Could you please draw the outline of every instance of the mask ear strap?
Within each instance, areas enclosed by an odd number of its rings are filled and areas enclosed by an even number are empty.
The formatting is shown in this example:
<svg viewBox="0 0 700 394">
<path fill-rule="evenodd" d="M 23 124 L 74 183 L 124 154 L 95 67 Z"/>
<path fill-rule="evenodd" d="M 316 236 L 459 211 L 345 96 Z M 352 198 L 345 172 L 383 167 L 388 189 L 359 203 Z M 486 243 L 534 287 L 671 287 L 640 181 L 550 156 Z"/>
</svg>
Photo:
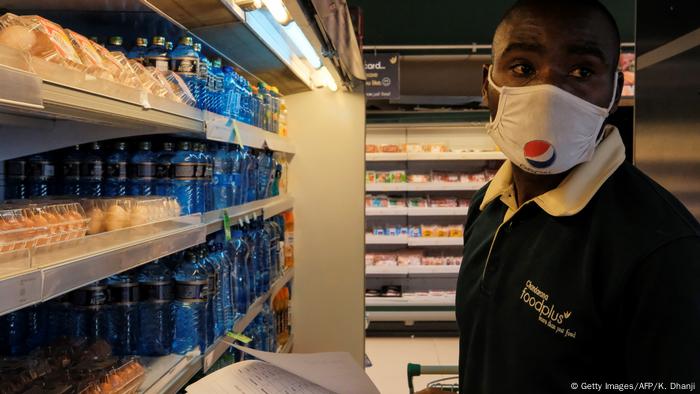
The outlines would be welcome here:
<svg viewBox="0 0 700 394">
<path fill-rule="evenodd" d="M 611 110 L 614 104 L 617 92 L 617 87 L 618 83 L 617 82 L 620 72 L 621 71 L 616 71 L 614 79 L 614 87 L 612 97 L 610 101 L 609 105 L 607 109 L 608 113 Z"/>
<path fill-rule="evenodd" d="M 487 77 L 489 83 L 494 89 L 500 93 L 502 93 L 502 87 L 497 86 L 492 79 L 491 75 L 492 71 L 493 65 L 489 65 L 489 67 Z"/>
</svg>

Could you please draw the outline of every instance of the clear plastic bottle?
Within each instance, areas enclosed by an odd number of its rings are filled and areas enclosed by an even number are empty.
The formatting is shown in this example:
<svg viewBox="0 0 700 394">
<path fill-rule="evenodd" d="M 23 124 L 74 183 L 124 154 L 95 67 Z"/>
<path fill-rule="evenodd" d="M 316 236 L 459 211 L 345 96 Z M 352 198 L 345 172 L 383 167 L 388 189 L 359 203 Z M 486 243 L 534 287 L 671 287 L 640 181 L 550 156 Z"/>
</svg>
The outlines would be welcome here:
<svg viewBox="0 0 700 394">
<path fill-rule="evenodd" d="M 134 47 L 129 50 L 127 54 L 127 58 L 132 59 L 144 65 L 145 55 L 148 49 L 148 39 L 143 37 L 137 37 Z"/>
<path fill-rule="evenodd" d="M 210 146 L 210 154 L 213 158 L 214 165 L 213 166 L 212 184 L 213 200 L 213 209 L 223 209 L 233 205 L 231 194 L 232 189 L 231 182 L 231 160 L 227 144 L 218 144 L 212 143 Z"/>
<path fill-rule="evenodd" d="M 141 141 L 138 146 L 138 150 L 132 156 L 129 162 L 130 169 L 129 173 L 129 187 L 128 194 L 132 196 L 149 196 L 154 195 L 156 168 L 156 155 L 151 150 L 151 142 L 147 141 Z"/>
<path fill-rule="evenodd" d="M 186 141 L 182 141 L 178 143 L 178 150 L 172 159 L 173 171 L 173 183 L 174 195 L 180 205 L 182 214 L 187 215 L 192 214 L 197 212 L 196 197 L 196 193 L 198 178 L 198 159 L 192 150 L 190 142 Z"/>
<path fill-rule="evenodd" d="M 166 46 L 165 38 L 161 36 L 154 36 L 151 45 L 144 54 L 144 65 L 147 66 L 153 67 L 163 72 L 168 71 L 170 66 L 170 60 L 169 51 Z M 170 50 L 172 50 L 172 43 L 170 43 Z"/>
<path fill-rule="evenodd" d="M 258 179 L 258 169 L 257 152 L 252 149 L 246 147 L 244 150 L 245 154 L 246 170 L 245 189 L 247 194 L 246 202 L 250 202 L 258 200 L 258 189 L 257 185 Z"/>
<path fill-rule="evenodd" d="M 205 338 L 206 316 L 206 304 L 209 293 L 208 285 L 209 281 L 208 274 L 205 268 L 199 264 L 194 251 L 189 250 L 184 253 L 184 257 L 176 266 L 174 271 L 175 291 L 175 298 L 173 303 L 174 326 L 172 352 L 179 354 L 184 354 L 197 348 Z"/>
<path fill-rule="evenodd" d="M 127 54 L 126 50 L 123 46 L 123 38 L 120 36 L 113 36 L 109 38 L 109 43 L 104 47 L 111 52 L 120 52 L 126 56 Z"/>
<path fill-rule="evenodd" d="M 80 169 L 80 197 L 101 197 L 104 178 L 104 165 L 103 154 L 100 142 L 93 142 L 81 160 Z"/>
<path fill-rule="evenodd" d="M 244 189 L 244 172 L 245 168 L 244 163 L 244 158 L 239 145 L 234 145 L 233 149 L 229 150 L 229 154 L 231 165 L 230 181 L 231 189 L 231 197 L 232 205 L 239 205 L 243 203 L 245 198 Z"/>
<path fill-rule="evenodd" d="M 206 172 L 206 159 L 200 154 L 202 149 L 200 143 L 194 142 L 192 145 L 192 154 L 193 158 L 196 163 L 195 174 L 196 180 L 194 184 L 194 192 L 193 196 L 195 211 L 201 213 L 205 211 L 205 200 L 204 179 Z"/>
<path fill-rule="evenodd" d="M 174 293 L 174 288 L 172 278 L 172 273 L 163 260 L 157 260 L 143 266 L 139 271 L 137 277 L 140 289 L 140 296 L 139 312 L 140 324 L 139 355 L 146 356 L 163 356 L 171 353 L 173 327 L 172 304 Z"/>
<path fill-rule="evenodd" d="M 249 273 L 250 279 L 251 299 L 254 300 L 263 294 L 261 280 L 263 267 L 262 262 L 263 257 L 262 255 L 260 234 L 257 230 L 257 222 L 255 221 L 248 227 L 247 236 L 247 242 L 250 248 L 250 258 Z"/>
<path fill-rule="evenodd" d="M 128 271 L 123 273 L 109 277 L 107 281 L 109 293 L 108 320 L 108 341 L 111 345 L 114 354 L 120 356 L 137 354 L 140 339 L 139 326 L 139 284 L 134 271 Z"/>
<path fill-rule="evenodd" d="M 5 197 L 7 199 L 24 199 L 29 197 L 29 188 L 27 175 L 28 169 L 27 158 L 19 158 L 6 161 L 5 165 L 6 182 Z"/>
<path fill-rule="evenodd" d="M 67 195 L 76 196 L 80 196 L 80 178 L 81 164 L 83 157 L 79 145 L 76 145 L 68 150 L 63 158 L 62 164 L 62 194 Z"/>
<path fill-rule="evenodd" d="M 242 230 L 238 228 L 234 228 L 232 232 L 232 238 L 230 242 L 230 254 L 232 262 L 232 299 L 234 310 L 234 322 L 239 320 L 246 312 L 252 301 L 250 297 L 250 276 L 248 271 L 250 255 L 250 251 Z"/>
<path fill-rule="evenodd" d="M 216 247 L 215 243 L 208 243 L 208 254 L 207 258 L 215 272 L 216 282 L 216 291 L 212 294 L 214 307 L 213 308 L 215 314 L 214 319 L 214 338 L 221 337 L 226 332 L 225 310 L 225 294 L 224 290 L 225 272 L 223 263 Z"/>
<path fill-rule="evenodd" d="M 238 86 L 236 83 L 236 79 L 237 75 L 231 66 L 225 66 L 223 69 L 224 76 L 223 85 L 223 90 L 224 92 L 222 101 L 223 109 L 223 115 L 238 119 L 238 114 L 240 106 L 240 94 Z"/>
<path fill-rule="evenodd" d="M 0 338 L 4 338 L 5 342 L 5 349 L 1 349 L 3 354 L 14 356 L 19 356 L 24 355 L 27 351 L 27 345 L 26 310 L 19 310 L 0 317 Z"/>
<path fill-rule="evenodd" d="M 193 94 L 197 102 L 197 107 L 201 109 L 208 109 L 210 97 L 209 84 L 209 80 L 211 67 L 211 63 L 202 52 L 202 48 L 200 43 L 194 43 L 193 48 L 199 59 L 199 71 L 197 77 L 196 90 Z"/>
<path fill-rule="evenodd" d="M 182 78 L 199 103 L 200 100 L 197 95 L 197 85 L 199 84 L 200 62 L 199 56 L 194 50 L 192 37 L 185 36 L 181 38 L 179 43 L 175 49 L 170 53 L 171 61 L 171 70 L 179 74 Z"/>
<path fill-rule="evenodd" d="M 225 331 L 229 331 L 233 329 L 234 315 L 234 311 L 232 289 L 233 280 L 232 275 L 232 262 L 224 248 L 223 243 L 217 242 L 215 245 L 216 253 L 221 264 L 221 273 L 222 277 L 221 282 L 222 286 L 220 290 L 223 303 L 223 318 Z"/>
<path fill-rule="evenodd" d="M 174 142 L 163 142 L 163 149 L 157 154 L 156 167 L 155 194 L 159 196 L 174 196 L 175 192 L 173 182 L 173 177 L 174 167 L 172 163 L 173 158 L 175 155 L 174 146 Z"/>
<path fill-rule="evenodd" d="M 274 163 L 272 151 L 268 151 L 260 152 L 258 159 L 258 180 L 257 185 L 258 189 L 257 194 L 258 199 L 263 199 L 271 196 L 271 188 L 274 178 L 275 163 Z"/>
<path fill-rule="evenodd" d="M 217 270 L 215 264 L 208 258 L 208 248 L 204 245 L 200 245 L 197 249 L 198 263 L 204 268 L 207 273 L 208 281 L 208 293 L 207 300 L 205 304 L 205 335 L 202 341 L 200 341 L 200 347 L 202 352 L 213 343 L 216 336 L 216 328 L 218 325 L 218 315 L 216 309 L 218 296 L 217 281 Z"/>
<path fill-rule="evenodd" d="M 227 110 L 223 104 L 224 88 L 224 74 L 221 68 L 222 62 L 219 57 L 212 62 L 207 85 L 208 89 L 208 104 L 206 110 L 223 115 L 227 115 Z"/>
<path fill-rule="evenodd" d="M 45 197 L 54 194 L 55 178 L 55 168 L 54 163 L 48 154 L 36 154 L 28 158 L 28 165 L 29 169 L 28 173 L 29 195 L 31 197 Z"/>
<path fill-rule="evenodd" d="M 107 286 L 105 281 L 98 281 L 70 293 L 70 299 L 72 312 L 69 312 L 68 337 L 73 338 L 91 339 L 102 338 L 107 338 L 108 326 L 107 303 L 108 295 Z"/>
<path fill-rule="evenodd" d="M 129 159 L 129 155 L 126 142 L 120 141 L 114 143 L 114 149 L 110 154 L 105 157 L 105 178 L 103 195 L 110 197 L 121 197 L 127 195 L 128 181 L 127 171 Z"/>
<path fill-rule="evenodd" d="M 257 230 L 259 239 L 260 257 L 261 258 L 259 279 L 260 283 L 260 295 L 261 295 L 269 291 L 271 283 L 271 273 L 272 269 L 271 265 L 272 261 L 271 254 L 271 243 L 272 241 L 270 232 L 268 232 L 264 225 L 264 220 L 261 216 L 257 221 Z"/>
</svg>

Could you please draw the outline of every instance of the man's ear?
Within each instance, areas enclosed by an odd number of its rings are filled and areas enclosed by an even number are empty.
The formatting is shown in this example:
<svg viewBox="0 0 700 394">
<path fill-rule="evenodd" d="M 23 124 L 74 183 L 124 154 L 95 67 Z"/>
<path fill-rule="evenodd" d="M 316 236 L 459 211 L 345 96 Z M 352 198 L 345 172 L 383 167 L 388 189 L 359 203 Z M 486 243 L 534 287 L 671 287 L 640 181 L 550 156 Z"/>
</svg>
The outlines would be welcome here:
<svg viewBox="0 0 700 394">
<path fill-rule="evenodd" d="M 624 74 L 621 72 L 616 72 L 616 81 L 615 81 L 617 88 L 613 106 L 611 107 L 610 114 L 614 113 L 618 109 L 624 85 Z"/>
<path fill-rule="evenodd" d="M 481 105 L 484 107 L 488 107 L 489 106 L 488 97 L 488 87 L 489 85 L 488 80 L 489 66 L 491 65 L 485 64 L 482 67 L 482 85 L 481 87 L 482 101 Z"/>
</svg>

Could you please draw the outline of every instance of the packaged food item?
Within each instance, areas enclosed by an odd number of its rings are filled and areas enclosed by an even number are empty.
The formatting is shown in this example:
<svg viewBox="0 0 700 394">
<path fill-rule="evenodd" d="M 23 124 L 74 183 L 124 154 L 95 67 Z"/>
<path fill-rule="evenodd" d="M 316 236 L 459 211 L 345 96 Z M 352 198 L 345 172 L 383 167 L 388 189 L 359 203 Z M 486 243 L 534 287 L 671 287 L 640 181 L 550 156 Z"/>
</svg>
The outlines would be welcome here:
<svg viewBox="0 0 700 394">
<path fill-rule="evenodd" d="M 405 170 L 396 170 L 390 172 L 390 182 L 393 183 L 405 183 L 406 181 L 406 174 Z"/>
<path fill-rule="evenodd" d="M 459 206 L 456 198 L 431 198 L 429 201 L 430 208 L 431 207 L 450 208 Z"/>
<path fill-rule="evenodd" d="M 168 91 L 166 87 L 162 85 L 160 80 L 150 71 L 140 63 L 134 60 L 127 60 L 131 68 L 135 72 L 138 77 L 142 87 L 150 93 L 156 96 L 162 97 L 166 97 L 168 95 Z"/>
<path fill-rule="evenodd" d="M 417 226 L 413 225 L 408 227 L 408 236 L 414 238 L 423 236 L 422 231 L 422 226 Z"/>
<path fill-rule="evenodd" d="M 59 242 L 86 236 L 88 220 L 81 206 L 76 203 L 57 203 L 52 201 L 16 200 L 7 205 L 15 207 L 5 210 L 0 210 L 0 252 L 30 248 Z"/>
<path fill-rule="evenodd" d="M 435 226 L 434 229 L 434 236 L 439 237 L 447 237 L 451 234 L 450 233 L 449 227 L 443 226 Z"/>
<path fill-rule="evenodd" d="M 408 251 L 399 252 L 397 256 L 397 264 L 400 266 L 416 266 L 421 264 L 422 259 L 423 255 L 422 251 L 406 250 Z"/>
<path fill-rule="evenodd" d="M 376 173 L 377 172 L 368 170 L 367 172 L 366 170 L 366 183 L 375 183 L 377 182 L 376 177 Z"/>
<path fill-rule="evenodd" d="M 375 153 L 379 152 L 379 149 L 377 145 L 371 144 L 366 144 L 366 153 Z"/>
<path fill-rule="evenodd" d="M 391 207 L 405 207 L 406 205 L 406 199 L 402 197 L 390 196 L 386 198 L 387 204 L 386 202 L 386 206 Z"/>
<path fill-rule="evenodd" d="M 439 153 L 448 152 L 449 150 L 446 144 L 440 143 L 433 143 L 429 144 L 423 144 L 422 147 L 423 152 L 435 153 Z"/>
<path fill-rule="evenodd" d="M 464 207 L 468 208 L 470 205 L 470 200 L 468 199 L 458 199 L 458 206 L 460 207 Z"/>
<path fill-rule="evenodd" d="M 99 44 L 93 43 L 93 49 L 98 52 L 103 60 L 103 66 L 110 70 L 115 79 L 115 81 L 127 86 L 134 88 L 141 88 L 141 84 L 139 78 L 129 64 L 128 60 L 124 54 L 120 52 L 111 52 Z"/>
<path fill-rule="evenodd" d="M 404 145 L 404 148 L 405 152 L 410 153 L 419 153 L 423 152 L 422 146 L 421 144 L 413 143 L 408 143 Z"/>
<path fill-rule="evenodd" d="M 390 183 L 391 181 L 391 173 L 386 171 L 376 171 L 376 182 L 379 183 Z"/>
<path fill-rule="evenodd" d="M 402 149 L 399 145 L 393 144 L 382 144 L 379 146 L 379 150 L 384 153 L 400 153 Z"/>
<path fill-rule="evenodd" d="M 452 172 L 442 171 L 432 171 L 431 178 L 432 182 L 460 182 L 460 174 Z"/>
<path fill-rule="evenodd" d="M 424 183 L 432 181 L 430 175 L 424 174 L 411 174 L 407 175 L 407 181 L 410 183 Z"/>
<path fill-rule="evenodd" d="M 31 55 L 81 71 L 86 69 L 78 53 L 71 43 L 71 41 L 61 26 L 37 15 L 18 16 L 11 13 L 7 13 L 0 17 L 0 43 L 24 51 L 28 51 Z"/>
<path fill-rule="evenodd" d="M 87 230 L 88 234 L 95 234 L 107 231 L 113 231 L 129 227 L 137 226 L 156 222 L 179 216 L 180 212 L 180 207 L 175 198 L 169 197 L 127 197 L 123 198 L 109 198 L 83 199 L 79 201 L 90 220 Z"/>
<path fill-rule="evenodd" d="M 409 207 L 420 208 L 428 207 L 428 201 L 426 198 L 420 197 L 411 197 L 407 199 L 407 204 Z"/>
<path fill-rule="evenodd" d="M 400 231 L 397 227 L 393 226 L 391 226 L 387 228 L 387 233 L 385 233 L 389 236 L 398 236 Z"/>
<path fill-rule="evenodd" d="M 196 106 L 196 101 L 192 93 L 182 78 L 176 73 L 169 70 L 164 73 L 164 75 L 167 81 L 170 85 L 172 91 L 176 98 L 176 101 L 186 104 L 190 106 Z"/>
<path fill-rule="evenodd" d="M 451 237 L 456 237 L 460 238 L 464 236 L 463 227 L 460 225 L 450 225 L 448 229 L 448 236 Z"/>
<path fill-rule="evenodd" d="M 424 237 L 433 237 L 437 236 L 437 226 L 433 225 L 430 225 L 422 224 L 420 228 L 421 228 L 421 236 Z"/>
<path fill-rule="evenodd" d="M 65 31 L 70 40 L 81 59 L 83 64 L 87 69 L 86 71 L 90 74 L 103 79 L 111 81 L 115 80 L 116 75 L 103 64 L 104 60 L 103 58 L 95 47 L 89 39 L 69 29 L 65 29 Z"/>
</svg>

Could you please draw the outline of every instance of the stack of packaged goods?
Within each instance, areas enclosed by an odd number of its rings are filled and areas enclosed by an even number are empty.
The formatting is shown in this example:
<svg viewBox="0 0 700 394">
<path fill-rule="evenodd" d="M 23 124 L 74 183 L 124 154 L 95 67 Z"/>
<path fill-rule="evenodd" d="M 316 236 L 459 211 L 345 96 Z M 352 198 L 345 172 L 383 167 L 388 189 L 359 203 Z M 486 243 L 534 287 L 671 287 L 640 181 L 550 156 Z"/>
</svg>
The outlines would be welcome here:
<svg viewBox="0 0 700 394">
<path fill-rule="evenodd" d="M 44 198 L 57 195 L 86 197 L 162 196 L 175 198 L 182 214 L 200 213 L 246 203 L 278 195 L 285 187 L 280 185 L 287 167 L 285 157 L 268 150 L 257 150 L 232 144 L 183 141 L 164 141 L 157 151 L 149 140 L 131 144 L 131 151 L 127 141 L 97 142 L 86 145 L 9 160 L 6 164 L 6 199 Z"/>
<path fill-rule="evenodd" d="M 377 195 L 367 194 L 365 197 L 365 203 L 366 207 L 375 208 L 397 208 L 401 207 L 422 208 L 468 208 L 470 204 L 470 200 L 466 198 L 450 197 L 435 197 L 428 195 L 425 197 L 404 197 L 385 195 Z"/>
<path fill-rule="evenodd" d="M 496 146 L 492 149 L 484 149 L 464 148 L 452 147 L 448 144 L 443 142 L 437 143 L 425 143 L 387 144 L 366 144 L 366 153 L 441 153 L 454 152 L 458 153 L 477 152 L 489 152 L 496 151 Z"/>
<path fill-rule="evenodd" d="M 365 265 L 369 266 L 455 266 L 460 265 L 462 260 L 462 256 L 452 255 L 436 255 L 432 254 L 426 255 L 425 251 L 417 249 L 412 249 L 389 253 L 366 253 L 365 258 Z"/>
<path fill-rule="evenodd" d="M 435 237 L 446 238 L 463 238 L 463 225 L 458 224 L 450 225 L 429 224 L 413 225 L 389 224 L 369 226 L 366 232 L 367 235 L 384 236 L 401 236 L 406 235 L 412 238 L 430 238 Z"/>
<path fill-rule="evenodd" d="M 36 247 L 84 237 L 88 230 L 88 220 L 81 206 L 76 203 L 64 203 L 48 201 L 39 201 L 35 203 L 30 201 L 17 201 L 0 205 L 0 252 L 5 252 Z"/>
<path fill-rule="evenodd" d="M 65 342 L 95 344 L 104 343 L 110 355 L 118 357 L 133 356 L 162 356 L 172 353 L 183 354 L 196 350 L 203 351 L 232 329 L 235 323 L 244 316 L 253 302 L 268 293 L 273 282 L 283 274 L 286 266 L 284 255 L 285 234 L 289 234 L 283 216 L 277 216 L 267 220 L 258 219 L 250 223 L 233 227 L 231 240 L 225 241 L 223 231 L 213 235 L 209 242 L 98 281 L 58 298 L 5 315 L 0 317 L 0 355 L 31 365 L 38 361 L 37 357 Z M 284 341 L 289 332 L 288 305 L 289 291 L 285 289 L 277 294 L 272 306 L 264 301 L 262 311 L 244 331 L 253 339 L 252 346 L 262 350 L 275 351 L 280 339 Z"/>
</svg>

